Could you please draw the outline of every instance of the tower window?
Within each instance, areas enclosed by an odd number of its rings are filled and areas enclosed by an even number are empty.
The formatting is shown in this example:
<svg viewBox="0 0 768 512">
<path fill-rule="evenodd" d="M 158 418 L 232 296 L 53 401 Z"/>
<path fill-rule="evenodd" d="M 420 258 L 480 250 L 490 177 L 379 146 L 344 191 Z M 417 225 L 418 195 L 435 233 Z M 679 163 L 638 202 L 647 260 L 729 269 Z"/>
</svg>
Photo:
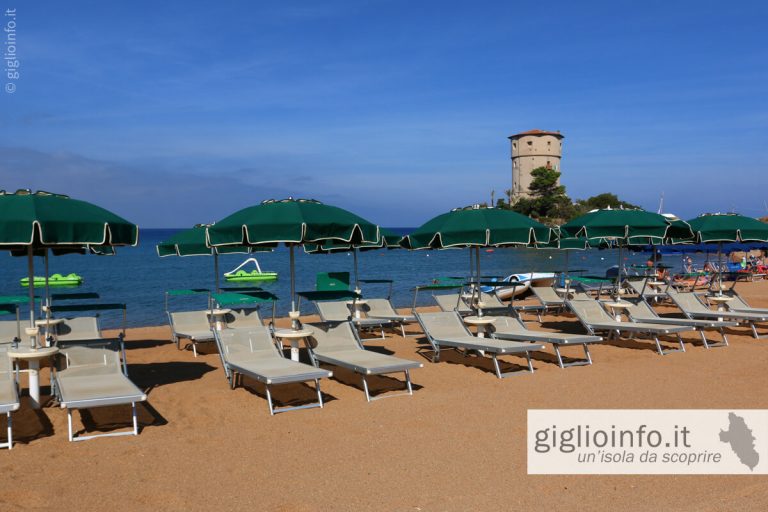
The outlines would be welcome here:
<svg viewBox="0 0 768 512">
<path fill-rule="evenodd" d="M 532 141 L 528 140 L 530 141 L 527 141 L 528 146 L 532 146 Z"/>
</svg>

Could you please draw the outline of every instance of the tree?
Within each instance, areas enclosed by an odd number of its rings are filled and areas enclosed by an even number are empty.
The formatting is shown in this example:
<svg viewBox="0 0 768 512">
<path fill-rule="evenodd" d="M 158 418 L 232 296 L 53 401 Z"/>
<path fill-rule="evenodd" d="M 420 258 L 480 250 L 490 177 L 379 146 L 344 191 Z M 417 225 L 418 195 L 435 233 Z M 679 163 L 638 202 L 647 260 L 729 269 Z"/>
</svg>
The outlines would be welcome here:
<svg viewBox="0 0 768 512">
<path fill-rule="evenodd" d="M 520 213 L 544 220 L 554 220 L 564 218 L 572 207 L 572 202 L 565 193 L 565 187 L 558 184 L 560 173 L 552 168 L 540 167 L 531 171 L 532 181 L 529 187 L 530 198 L 520 198 L 511 208 Z"/>
<path fill-rule="evenodd" d="M 529 188 L 529 197 L 521 197 L 515 203 L 511 204 L 512 189 L 504 191 L 511 201 L 507 202 L 500 198 L 496 201 L 496 208 L 512 209 L 517 212 L 537 219 L 544 223 L 555 224 L 560 224 L 594 209 L 615 208 L 622 208 L 633 209 L 638 207 L 630 203 L 620 200 L 614 193 L 604 193 L 574 202 L 567 196 L 565 187 L 558 184 L 560 173 L 556 170 L 544 167 L 539 167 L 530 172 L 533 178 Z"/>
<path fill-rule="evenodd" d="M 577 200 L 576 205 L 581 214 L 596 209 L 614 208 L 636 209 L 640 207 L 621 200 L 614 194 L 610 193 L 602 193 L 583 200 Z"/>
</svg>

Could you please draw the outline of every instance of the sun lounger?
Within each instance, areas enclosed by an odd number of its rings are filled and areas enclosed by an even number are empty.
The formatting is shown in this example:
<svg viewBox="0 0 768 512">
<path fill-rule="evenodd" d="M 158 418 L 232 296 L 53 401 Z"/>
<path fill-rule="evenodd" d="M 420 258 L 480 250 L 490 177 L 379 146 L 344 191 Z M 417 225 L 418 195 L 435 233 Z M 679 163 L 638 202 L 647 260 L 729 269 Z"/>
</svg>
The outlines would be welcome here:
<svg viewBox="0 0 768 512">
<path fill-rule="evenodd" d="M 591 365 L 592 361 L 588 346 L 589 344 L 602 342 L 603 338 L 599 336 L 535 331 L 527 328 L 521 319 L 512 317 L 498 317 L 492 326 L 492 337 L 498 339 L 546 343 L 552 344 L 556 354 L 559 366 L 563 368 L 572 366 Z M 560 346 L 571 346 L 574 345 L 582 345 L 586 359 L 564 364 L 560 350 Z"/>
<path fill-rule="evenodd" d="M 642 297 L 647 300 L 658 300 L 667 298 L 667 293 L 665 292 L 655 290 L 646 283 L 651 279 L 642 279 L 638 280 L 628 281 L 630 287 L 637 295 Z"/>
<path fill-rule="evenodd" d="M 531 286 L 531 290 L 544 309 L 544 313 L 553 312 L 561 312 L 566 308 L 565 298 L 558 295 L 554 288 L 550 286 Z M 539 320 L 541 323 L 541 315 L 539 315 Z"/>
<path fill-rule="evenodd" d="M 434 300 L 443 312 L 450 312 L 457 311 L 462 316 L 466 316 L 474 314 L 474 312 L 461 297 L 460 293 L 449 293 L 447 294 L 441 294 L 433 295 Z"/>
<path fill-rule="evenodd" d="M 392 321 L 380 318 L 357 317 L 352 311 L 350 307 L 352 301 L 342 300 L 320 301 L 315 299 L 314 303 L 323 322 L 332 322 L 336 323 L 341 322 L 350 321 L 359 329 L 367 329 L 365 330 L 377 329 L 381 329 L 381 339 L 385 339 L 384 328 L 392 325 Z"/>
<path fill-rule="evenodd" d="M 97 340 L 59 341 L 58 345 L 60 357 L 53 375 L 56 393 L 61 407 L 67 409 L 69 441 L 79 441 L 102 437 L 129 435 L 138 435 L 138 427 L 135 403 L 146 400 L 146 395 L 124 374 L 121 359 L 121 344 L 119 339 L 99 339 Z M 72 425 L 72 410 L 117 405 L 131 404 L 133 428 L 130 432 L 114 432 L 103 434 L 74 437 Z"/>
<path fill-rule="evenodd" d="M 434 351 L 433 362 L 438 362 L 441 348 L 446 347 L 467 351 L 472 350 L 477 351 L 482 354 L 486 352 L 491 355 L 497 377 L 504 378 L 521 372 L 510 372 L 502 373 L 497 359 L 499 355 L 513 354 L 526 356 L 529 373 L 534 373 L 530 352 L 544 349 L 544 345 L 496 339 L 475 337 L 471 334 L 465 325 L 460 315 L 454 311 L 449 312 L 417 313 L 416 317 Z"/>
<path fill-rule="evenodd" d="M 9 344 L 15 340 L 19 340 L 20 330 L 20 326 L 18 322 L 14 320 L 10 321 L 0 321 L 0 345 L 5 344 Z"/>
<path fill-rule="evenodd" d="M 61 323 L 56 326 L 57 335 L 57 339 L 61 341 L 93 340 L 102 338 L 101 332 L 98 323 L 98 318 L 94 316 L 81 317 L 65 318 Z"/>
<path fill-rule="evenodd" d="M 351 370 L 361 375 L 367 401 L 407 394 L 413 395 L 410 373 L 411 369 L 423 367 L 421 363 L 391 356 L 364 349 L 355 331 L 349 322 L 333 323 L 312 324 L 314 342 L 310 352 L 316 365 L 322 363 L 338 366 Z M 380 375 L 404 372 L 407 393 L 390 394 L 377 397 L 371 397 L 366 377 L 372 375 Z"/>
<path fill-rule="evenodd" d="M 224 316 L 228 328 L 233 329 L 248 329 L 259 328 L 264 326 L 263 320 L 258 309 L 256 308 L 231 308 L 231 312 Z"/>
<path fill-rule="evenodd" d="M 664 324 L 669 325 L 681 325 L 695 328 L 699 333 L 706 348 L 724 346 L 728 346 L 727 336 L 724 330 L 725 327 L 737 326 L 738 322 L 731 322 L 719 321 L 716 319 L 709 319 L 695 320 L 687 318 L 677 317 L 660 317 L 652 307 L 641 297 L 635 298 L 623 298 L 628 304 L 626 311 L 628 315 L 633 322 Z M 718 343 L 710 343 L 704 332 L 706 330 L 717 330 L 721 334 L 722 342 Z"/>
<path fill-rule="evenodd" d="M 414 315 L 401 314 L 396 311 L 389 299 L 377 298 L 379 299 L 366 299 L 367 305 L 367 309 L 366 313 L 369 318 L 383 319 L 391 322 L 395 326 L 399 326 L 403 337 L 406 337 L 406 333 L 403 327 L 407 324 L 418 323 Z"/>
<path fill-rule="evenodd" d="M 189 339 L 193 348 L 194 357 L 197 357 L 196 343 L 210 342 L 214 342 L 214 335 L 211 326 L 209 316 L 210 310 L 195 310 L 197 311 L 173 312 L 169 312 L 169 321 L 174 341 L 179 349 L 181 338 Z"/>
<path fill-rule="evenodd" d="M 217 344 L 224 363 L 224 370 L 232 389 L 236 387 L 240 376 L 244 375 L 265 384 L 270 414 L 308 408 L 323 407 L 319 379 L 331 377 L 332 372 L 309 365 L 284 358 L 281 351 L 275 346 L 268 328 L 263 326 L 249 331 L 238 329 L 227 329 L 220 331 L 214 331 Z M 318 403 L 277 408 L 273 405 L 270 386 L 282 384 L 315 381 Z"/>
<path fill-rule="evenodd" d="M 699 298 L 694 292 L 681 292 L 670 289 L 668 292 L 670 298 L 683 312 L 685 316 L 691 319 L 716 319 L 725 321 L 729 320 L 749 324 L 755 339 L 765 338 L 765 335 L 759 335 L 756 326 L 757 323 L 768 322 L 768 314 L 759 314 L 731 311 L 714 311 L 708 308 Z"/>
<path fill-rule="evenodd" d="M 609 315 L 603 308 L 599 302 L 583 293 L 576 293 L 574 297 L 565 301 L 589 333 L 594 335 L 601 331 L 607 331 L 621 335 L 621 333 L 644 334 L 653 338 L 659 354 L 664 355 L 671 352 L 686 352 L 680 333 L 695 330 L 691 327 L 678 325 L 664 325 L 659 323 L 633 322 L 619 322 Z M 670 349 L 663 351 L 658 337 L 663 335 L 676 335 L 679 345 L 679 349 Z"/>
<path fill-rule="evenodd" d="M 480 301 L 482 304 L 482 309 L 484 314 L 493 315 L 511 315 L 515 313 L 510 304 L 506 304 L 498 298 L 498 296 L 494 293 L 480 292 Z"/>
<path fill-rule="evenodd" d="M 0 345 L 0 414 L 6 414 L 7 430 L 7 441 L 0 444 L 0 448 L 12 449 L 12 422 L 11 413 L 19 409 L 20 403 L 14 373 L 13 365 L 6 352 L 7 345 Z M 13 321 L 14 329 L 17 322 Z"/>
<path fill-rule="evenodd" d="M 768 308 L 756 308 L 749 305 L 736 291 L 732 289 L 723 293 L 732 299 L 725 304 L 730 311 L 756 314 L 761 315 L 768 315 Z"/>
</svg>

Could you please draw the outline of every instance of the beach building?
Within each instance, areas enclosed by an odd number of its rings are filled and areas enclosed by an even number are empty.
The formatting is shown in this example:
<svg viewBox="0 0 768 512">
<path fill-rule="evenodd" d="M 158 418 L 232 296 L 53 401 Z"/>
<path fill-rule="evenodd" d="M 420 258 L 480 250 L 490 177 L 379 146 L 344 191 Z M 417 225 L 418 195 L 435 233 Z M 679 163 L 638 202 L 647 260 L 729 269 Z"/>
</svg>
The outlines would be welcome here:
<svg viewBox="0 0 768 512">
<path fill-rule="evenodd" d="M 564 137 L 559 131 L 548 131 L 533 129 L 528 131 L 509 136 L 511 144 L 512 174 L 511 203 L 515 202 L 522 197 L 528 197 L 528 190 L 532 180 L 531 171 L 540 167 L 547 167 L 561 172 L 560 167 L 562 152 L 562 141 Z"/>
</svg>

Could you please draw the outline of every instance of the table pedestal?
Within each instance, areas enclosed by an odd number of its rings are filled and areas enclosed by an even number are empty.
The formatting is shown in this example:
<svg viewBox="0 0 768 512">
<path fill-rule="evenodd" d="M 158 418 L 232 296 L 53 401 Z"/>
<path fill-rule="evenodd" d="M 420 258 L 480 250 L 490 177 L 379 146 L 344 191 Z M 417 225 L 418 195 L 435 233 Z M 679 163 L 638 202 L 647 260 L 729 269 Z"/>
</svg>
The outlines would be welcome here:
<svg viewBox="0 0 768 512">
<path fill-rule="evenodd" d="M 286 329 L 279 329 L 274 332 L 275 336 L 278 340 L 287 339 L 290 341 L 291 360 L 299 362 L 299 350 L 300 348 L 299 343 L 301 339 L 305 339 L 311 336 L 314 332 L 310 329 L 305 328 L 300 330 Z"/>
<path fill-rule="evenodd" d="M 58 352 L 58 347 L 52 347 L 36 349 L 27 346 L 7 350 L 8 357 L 18 360 L 26 360 L 28 364 L 28 369 L 24 372 L 29 374 L 29 392 L 32 409 L 37 409 L 41 408 L 40 399 L 39 370 L 40 366 L 40 359 L 49 358 Z"/>
</svg>

